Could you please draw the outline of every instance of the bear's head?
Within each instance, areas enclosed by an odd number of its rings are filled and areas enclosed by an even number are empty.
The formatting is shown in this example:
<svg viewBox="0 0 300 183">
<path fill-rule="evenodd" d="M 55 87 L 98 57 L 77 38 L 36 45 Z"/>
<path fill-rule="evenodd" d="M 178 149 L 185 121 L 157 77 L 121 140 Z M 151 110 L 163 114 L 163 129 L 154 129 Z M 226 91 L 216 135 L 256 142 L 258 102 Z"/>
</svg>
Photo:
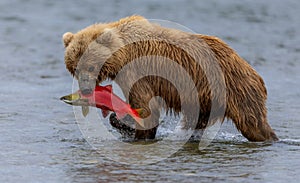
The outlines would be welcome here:
<svg viewBox="0 0 300 183">
<path fill-rule="evenodd" d="M 68 32 L 63 35 L 63 41 L 65 48 L 65 63 L 67 68 L 70 72 L 78 81 L 80 89 L 82 92 L 87 94 L 93 90 L 96 84 L 108 78 L 113 80 L 119 70 L 124 64 L 124 57 L 125 51 L 121 49 L 125 45 L 126 39 L 136 38 L 139 35 L 144 36 L 147 34 L 141 32 L 145 26 L 149 26 L 151 24 L 143 17 L 134 15 L 132 16 L 123 18 L 116 22 L 96 24 L 90 26 L 74 34 L 70 32 Z M 138 26 L 141 33 L 135 34 Z"/>
<path fill-rule="evenodd" d="M 111 25 L 107 24 L 96 24 L 82 30 L 75 34 L 68 32 L 63 35 L 63 41 L 65 48 L 65 61 L 66 67 L 72 75 L 78 79 L 80 90 L 85 94 L 91 93 L 95 86 L 95 85 L 104 80 L 112 75 L 114 70 L 112 67 L 112 63 L 109 63 L 109 59 L 115 51 L 116 52 L 122 45 L 122 40 L 116 34 L 114 30 Z"/>
</svg>

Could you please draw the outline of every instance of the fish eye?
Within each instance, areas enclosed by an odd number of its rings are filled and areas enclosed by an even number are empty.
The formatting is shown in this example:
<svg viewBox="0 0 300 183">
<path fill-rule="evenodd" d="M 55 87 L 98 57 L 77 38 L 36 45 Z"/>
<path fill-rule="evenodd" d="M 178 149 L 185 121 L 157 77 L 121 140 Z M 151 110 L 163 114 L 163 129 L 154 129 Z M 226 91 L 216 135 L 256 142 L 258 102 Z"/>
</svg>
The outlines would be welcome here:
<svg viewBox="0 0 300 183">
<path fill-rule="evenodd" d="M 93 72 L 95 68 L 96 67 L 92 66 L 90 67 L 89 67 L 88 71 L 91 72 Z"/>
</svg>

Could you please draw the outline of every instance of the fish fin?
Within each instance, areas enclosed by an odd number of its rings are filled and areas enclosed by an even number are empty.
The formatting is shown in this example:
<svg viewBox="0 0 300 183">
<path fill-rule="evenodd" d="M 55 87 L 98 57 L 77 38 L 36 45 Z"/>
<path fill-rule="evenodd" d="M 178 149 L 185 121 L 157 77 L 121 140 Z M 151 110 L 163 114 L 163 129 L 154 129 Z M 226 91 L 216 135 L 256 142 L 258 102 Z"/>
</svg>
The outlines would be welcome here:
<svg viewBox="0 0 300 183">
<path fill-rule="evenodd" d="M 112 92 L 112 85 L 106 85 L 105 88 L 110 92 Z"/>
<path fill-rule="evenodd" d="M 85 118 L 88 114 L 89 112 L 89 107 L 87 106 L 82 106 L 82 113 Z"/>
<path fill-rule="evenodd" d="M 105 119 L 107 117 L 110 111 L 106 110 L 102 110 L 102 115 Z"/>
<path fill-rule="evenodd" d="M 137 113 L 140 118 L 143 113 L 145 111 L 141 108 L 137 109 L 134 109 Z"/>
</svg>

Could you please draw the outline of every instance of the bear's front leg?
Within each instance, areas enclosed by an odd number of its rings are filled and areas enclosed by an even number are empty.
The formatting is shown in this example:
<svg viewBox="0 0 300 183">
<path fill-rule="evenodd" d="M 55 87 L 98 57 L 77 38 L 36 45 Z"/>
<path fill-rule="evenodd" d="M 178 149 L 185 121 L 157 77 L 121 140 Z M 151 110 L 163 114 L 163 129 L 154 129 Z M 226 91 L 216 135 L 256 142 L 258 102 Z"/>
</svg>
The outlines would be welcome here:
<svg viewBox="0 0 300 183">
<path fill-rule="evenodd" d="M 128 115 L 124 117 L 125 118 L 119 120 L 114 112 L 110 116 L 109 120 L 111 125 L 122 135 L 122 138 L 128 139 L 133 138 L 138 140 L 141 139 L 154 139 L 156 134 L 157 128 L 159 126 L 151 127 L 148 129 L 143 129 L 143 127 L 139 126 L 134 127 L 134 124 L 138 125 L 132 117 Z"/>
<path fill-rule="evenodd" d="M 159 124 L 160 110 L 160 106 L 158 100 L 158 99 L 153 93 L 152 94 L 150 88 L 147 92 L 145 91 L 140 91 L 137 93 L 131 92 L 132 96 L 130 97 L 129 102 L 132 107 L 133 108 L 138 109 L 142 109 L 143 113 L 139 116 L 143 119 L 144 127 L 140 126 L 137 122 L 136 124 L 135 135 L 135 139 L 154 139 L 156 135 L 157 129 Z"/>
<path fill-rule="evenodd" d="M 141 118 L 143 118 L 144 127 L 140 126 L 137 122 L 135 128 L 135 139 L 138 140 L 145 139 L 143 140 L 150 139 L 155 139 L 156 134 L 159 123 L 159 118 L 160 114 L 159 107 L 154 99 L 148 104 L 149 100 L 144 106 L 143 103 L 139 100 L 139 105 L 133 105 L 137 103 L 131 100 L 133 108 L 138 108 L 143 109 L 143 113 L 141 114 Z"/>
<path fill-rule="evenodd" d="M 134 80 L 134 76 L 128 77 L 135 73 L 130 71 L 123 76 L 115 80 L 122 90 L 126 96 L 128 93 L 127 101 L 133 109 L 140 109 L 141 112 L 140 117 L 142 118 L 144 125 L 143 127 L 136 123 L 135 124 L 135 131 L 134 138 L 138 140 L 141 139 L 155 139 L 156 133 L 159 123 L 160 111 L 160 107 L 158 99 L 154 92 L 157 87 L 158 83 L 152 78 L 146 77 L 140 79 L 136 82 L 130 87 L 127 86 L 128 81 Z"/>
<path fill-rule="evenodd" d="M 111 125 L 122 135 L 122 138 L 129 139 L 134 137 L 135 133 L 135 128 L 133 126 L 135 122 L 133 118 L 129 115 L 127 115 L 122 119 L 117 119 L 117 117 L 115 113 L 112 113 L 110 116 L 109 120 Z"/>
</svg>

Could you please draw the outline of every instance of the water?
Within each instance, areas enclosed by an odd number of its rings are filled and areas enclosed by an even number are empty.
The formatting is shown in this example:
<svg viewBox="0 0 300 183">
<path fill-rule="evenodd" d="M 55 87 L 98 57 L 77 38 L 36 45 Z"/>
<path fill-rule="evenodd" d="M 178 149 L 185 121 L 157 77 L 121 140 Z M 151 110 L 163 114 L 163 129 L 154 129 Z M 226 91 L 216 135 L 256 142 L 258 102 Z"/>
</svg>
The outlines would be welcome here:
<svg viewBox="0 0 300 183">
<path fill-rule="evenodd" d="M 300 122 L 299 118 L 300 104 L 300 90 L 299 33 L 300 4 L 298 0 L 235 1 L 231 0 L 195 1 L 126 1 L 71 1 L 1 0 L 0 5 L 0 56 L 1 84 L 0 97 L 0 182 L 112 182 L 116 181 L 131 182 L 172 182 L 176 181 L 197 182 L 298 182 L 300 173 Z M 76 123 L 72 109 L 58 100 L 60 96 L 71 93 L 72 80 L 63 63 L 63 46 L 60 38 L 64 32 L 78 30 L 95 22 L 112 21 L 132 14 L 140 14 L 149 18 L 163 19 L 177 22 L 203 34 L 216 35 L 224 40 L 252 65 L 264 77 L 268 90 L 268 116 L 270 123 L 281 140 L 273 144 L 247 142 L 234 128 L 230 122 L 226 123 L 212 144 L 199 152 L 197 143 L 190 142 L 174 155 L 157 163 L 142 166 L 121 164 L 110 160 L 101 150 L 95 151 L 84 139 Z M 156 154 L 164 153 L 164 149 L 159 149 Z M 103 142 L 102 146 L 108 147 L 109 142 Z"/>
</svg>

